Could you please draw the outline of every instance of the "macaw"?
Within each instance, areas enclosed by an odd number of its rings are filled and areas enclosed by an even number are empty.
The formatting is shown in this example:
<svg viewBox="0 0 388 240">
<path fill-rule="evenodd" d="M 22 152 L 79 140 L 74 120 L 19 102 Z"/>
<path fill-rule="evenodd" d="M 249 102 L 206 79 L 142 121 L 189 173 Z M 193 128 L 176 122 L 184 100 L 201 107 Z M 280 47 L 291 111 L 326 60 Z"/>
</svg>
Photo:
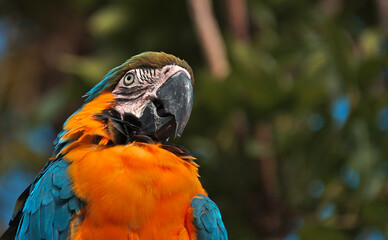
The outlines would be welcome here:
<svg viewBox="0 0 388 240">
<path fill-rule="evenodd" d="M 55 149 L 51 158 L 37 176 L 34 181 L 21 195 L 17 201 L 9 227 L 0 239 L 34 240 L 39 239 L 60 239 L 83 240 L 114 239 L 136 240 L 145 239 L 224 239 L 228 239 L 227 234 L 217 205 L 209 199 L 198 178 L 198 166 L 188 151 L 184 148 L 167 142 L 170 136 L 180 137 L 187 123 L 191 113 L 193 100 L 193 71 L 186 62 L 172 55 L 161 52 L 144 52 L 131 58 L 119 66 L 113 69 L 93 88 L 86 95 L 85 104 L 65 121 L 62 131 L 55 141 Z"/>
</svg>

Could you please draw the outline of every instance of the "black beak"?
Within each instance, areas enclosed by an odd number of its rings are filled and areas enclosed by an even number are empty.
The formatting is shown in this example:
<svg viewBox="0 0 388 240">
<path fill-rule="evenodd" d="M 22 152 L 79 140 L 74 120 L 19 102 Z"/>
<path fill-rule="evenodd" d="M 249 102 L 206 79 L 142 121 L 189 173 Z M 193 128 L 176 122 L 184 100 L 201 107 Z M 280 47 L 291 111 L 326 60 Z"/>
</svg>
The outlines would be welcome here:
<svg viewBox="0 0 388 240">
<path fill-rule="evenodd" d="M 174 133 L 176 138 L 181 136 L 190 116 L 193 102 L 193 89 L 190 78 L 183 72 L 179 72 L 172 76 L 157 90 L 156 97 L 145 109 L 140 119 L 142 126 L 142 133 L 162 141 L 169 139 L 167 138 Z"/>
</svg>

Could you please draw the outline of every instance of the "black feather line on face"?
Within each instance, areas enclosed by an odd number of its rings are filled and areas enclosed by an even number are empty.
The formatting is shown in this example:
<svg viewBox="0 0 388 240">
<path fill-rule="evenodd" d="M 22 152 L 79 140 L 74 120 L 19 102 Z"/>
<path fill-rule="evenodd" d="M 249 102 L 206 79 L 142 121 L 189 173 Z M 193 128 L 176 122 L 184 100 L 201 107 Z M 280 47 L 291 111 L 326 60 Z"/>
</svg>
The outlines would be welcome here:
<svg viewBox="0 0 388 240">
<path fill-rule="evenodd" d="M 116 98 L 114 99 L 118 102 L 128 102 L 137 100 L 146 94 L 144 93 L 140 94 L 139 96 L 132 98 Z"/>
<path fill-rule="evenodd" d="M 114 91 L 113 94 L 124 95 L 130 95 L 138 93 L 147 89 L 149 87 L 145 86 L 147 87 L 139 86 L 135 86 L 131 88 L 129 87 L 125 87 L 119 86 L 120 90 L 126 91 L 124 92 L 118 91 Z M 129 91 L 131 92 L 128 92 Z"/>
<path fill-rule="evenodd" d="M 151 73 L 152 69 L 150 68 L 143 68 L 139 69 L 139 79 L 143 82 L 145 81 L 146 83 L 151 84 L 153 83 L 154 79 L 150 77 L 151 75 Z"/>
</svg>

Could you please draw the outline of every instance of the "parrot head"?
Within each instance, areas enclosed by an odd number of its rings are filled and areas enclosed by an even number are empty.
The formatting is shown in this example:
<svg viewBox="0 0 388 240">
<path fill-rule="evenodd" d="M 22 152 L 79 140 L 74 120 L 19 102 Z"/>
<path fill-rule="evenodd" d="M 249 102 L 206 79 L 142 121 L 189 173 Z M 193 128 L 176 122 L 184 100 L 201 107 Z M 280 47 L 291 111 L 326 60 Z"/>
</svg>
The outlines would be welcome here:
<svg viewBox="0 0 388 240">
<path fill-rule="evenodd" d="M 98 84 L 86 94 L 86 103 L 92 102 L 102 94 L 108 92 L 112 94 L 114 98 L 114 104 L 100 113 L 96 115 L 98 119 L 105 122 L 115 143 L 122 144 L 128 142 L 133 135 L 144 135 L 158 141 L 165 141 L 173 134 L 177 137 L 181 136 L 190 116 L 193 102 L 193 77 L 192 70 L 186 62 L 172 55 L 161 52 L 145 52 L 131 58 L 119 66 L 113 69 L 104 77 L 102 81 Z"/>
</svg>

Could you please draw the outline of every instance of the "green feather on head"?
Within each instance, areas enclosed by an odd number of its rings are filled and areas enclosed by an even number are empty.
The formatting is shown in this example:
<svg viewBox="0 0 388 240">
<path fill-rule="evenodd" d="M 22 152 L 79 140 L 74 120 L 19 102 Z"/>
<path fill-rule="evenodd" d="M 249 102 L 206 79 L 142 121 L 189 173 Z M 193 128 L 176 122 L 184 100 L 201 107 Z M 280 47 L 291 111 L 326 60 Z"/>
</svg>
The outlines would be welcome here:
<svg viewBox="0 0 388 240">
<path fill-rule="evenodd" d="M 167 65 L 176 65 L 184 68 L 190 73 L 191 82 L 194 83 L 194 79 L 193 72 L 191 68 L 187 62 L 173 55 L 162 52 L 157 52 L 147 51 L 134 56 L 129 59 L 119 66 L 112 69 L 108 74 L 104 76 L 103 80 L 99 83 L 87 93 L 83 96 L 86 97 L 85 102 L 89 102 L 98 96 L 103 92 L 112 91 L 119 81 L 124 74 L 128 71 L 132 69 L 141 68 L 151 68 L 160 69 Z"/>
</svg>

